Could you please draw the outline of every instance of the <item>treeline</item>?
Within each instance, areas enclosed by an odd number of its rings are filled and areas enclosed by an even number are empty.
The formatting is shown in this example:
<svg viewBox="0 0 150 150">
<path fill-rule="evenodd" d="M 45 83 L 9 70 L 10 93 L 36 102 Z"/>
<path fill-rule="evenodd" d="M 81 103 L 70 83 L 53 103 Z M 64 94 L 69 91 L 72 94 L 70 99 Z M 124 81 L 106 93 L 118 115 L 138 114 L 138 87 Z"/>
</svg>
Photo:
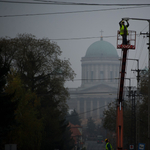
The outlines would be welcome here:
<svg viewBox="0 0 150 150">
<path fill-rule="evenodd" d="M 66 101 L 69 96 L 68 90 L 64 86 L 65 80 L 73 80 L 75 74 L 71 67 L 70 61 L 60 59 L 61 53 L 62 53 L 59 47 L 56 43 L 52 42 L 48 39 L 38 39 L 34 36 L 30 34 L 19 34 L 16 38 L 8 38 L 8 37 L 0 39 L 0 149 L 4 149 L 4 144 L 17 144 L 17 150 L 47 150 L 62 149 L 60 150 L 72 149 L 74 146 L 74 142 L 71 136 L 70 128 L 68 126 L 68 122 L 66 119 L 68 108 Z"/>
<path fill-rule="evenodd" d="M 148 75 L 149 70 L 143 70 L 140 75 L 140 84 L 139 95 L 134 89 L 130 94 L 130 99 L 125 99 L 123 103 L 124 107 L 124 111 L 123 115 L 124 119 L 123 129 L 124 129 L 123 137 L 124 141 L 124 148 L 128 149 L 129 147 L 129 145 L 135 145 L 138 150 L 138 144 L 141 143 L 145 143 L 146 149 L 147 150 L 148 150 L 148 82 L 149 84 Z M 114 144 L 114 147 L 116 147 L 116 141 L 115 137 L 113 133 L 116 133 L 116 119 L 117 113 L 116 108 L 116 102 L 109 104 L 108 108 L 109 109 L 104 111 L 104 116 L 103 125 L 105 128 L 105 129 L 109 130 L 108 135 L 110 139 Z M 133 112 L 132 99 L 134 99 L 133 94 L 135 97 L 135 112 Z M 129 92 L 128 95 L 129 97 Z M 137 140 L 137 144 L 136 142 Z"/>
</svg>

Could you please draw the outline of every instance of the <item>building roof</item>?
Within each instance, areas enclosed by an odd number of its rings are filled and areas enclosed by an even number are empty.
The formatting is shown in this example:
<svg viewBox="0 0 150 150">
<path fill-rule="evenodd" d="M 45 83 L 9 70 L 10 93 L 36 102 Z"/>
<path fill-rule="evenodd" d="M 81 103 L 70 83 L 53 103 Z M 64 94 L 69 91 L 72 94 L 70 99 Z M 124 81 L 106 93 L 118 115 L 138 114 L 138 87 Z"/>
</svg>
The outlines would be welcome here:
<svg viewBox="0 0 150 150">
<path fill-rule="evenodd" d="M 101 40 L 95 42 L 89 46 L 86 52 L 85 58 L 86 57 L 112 57 L 110 58 L 114 57 L 118 57 L 118 54 L 115 48 L 111 43 L 104 41 L 103 41 L 102 37 Z"/>
<path fill-rule="evenodd" d="M 83 128 L 81 126 L 77 125 L 73 125 L 73 124 L 69 122 L 69 125 L 67 126 L 70 126 L 70 129 L 72 133 L 71 136 L 74 140 L 75 142 L 76 145 L 77 143 L 77 137 L 82 135 L 80 131 L 79 132 L 79 128 Z"/>
</svg>

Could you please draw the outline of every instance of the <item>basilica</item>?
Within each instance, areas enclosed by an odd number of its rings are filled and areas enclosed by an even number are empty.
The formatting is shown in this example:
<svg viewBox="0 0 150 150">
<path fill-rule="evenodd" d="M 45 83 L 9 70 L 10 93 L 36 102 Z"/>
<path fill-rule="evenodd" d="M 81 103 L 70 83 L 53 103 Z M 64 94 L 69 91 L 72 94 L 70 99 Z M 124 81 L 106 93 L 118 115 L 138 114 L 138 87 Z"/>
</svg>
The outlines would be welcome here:
<svg viewBox="0 0 150 150">
<path fill-rule="evenodd" d="M 82 78 L 81 82 L 81 86 L 77 88 L 70 88 L 69 91 L 70 95 L 70 99 L 67 102 L 69 109 L 75 109 L 79 115 L 82 121 L 82 125 L 86 124 L 89 117 L 92 117 L 96 124 L 101 124 L 104 109 L 107 109 L 108 104 L 113 102 L 117 99 L 118 83 L 119 73 L 120 67 L 120 63 L 118 54 L 114 46 L 110 43 L 106 41 L 105 42 L 101 36 L 100 40 L 95 42 L 89 46 L 84 57 L 81 58 L 81 64 L 82 70 L 81 74 Z"/>
</svg>

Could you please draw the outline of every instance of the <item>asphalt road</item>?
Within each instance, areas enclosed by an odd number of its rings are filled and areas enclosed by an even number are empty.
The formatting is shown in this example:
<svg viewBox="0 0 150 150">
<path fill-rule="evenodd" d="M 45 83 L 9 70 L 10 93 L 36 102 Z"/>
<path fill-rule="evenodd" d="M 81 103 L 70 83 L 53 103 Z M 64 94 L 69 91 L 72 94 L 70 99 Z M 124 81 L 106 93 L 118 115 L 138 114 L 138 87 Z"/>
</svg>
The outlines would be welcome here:
<svg viewBox="0 0 150 150">
<path fill-rule="evenodd" d="M 87 150 L 105 150 L 105 145 L 103 144 L 98 144 L 97 141 L 86 141 L 85 144 L 86 142 L 86 146 Z"/>
</svg>

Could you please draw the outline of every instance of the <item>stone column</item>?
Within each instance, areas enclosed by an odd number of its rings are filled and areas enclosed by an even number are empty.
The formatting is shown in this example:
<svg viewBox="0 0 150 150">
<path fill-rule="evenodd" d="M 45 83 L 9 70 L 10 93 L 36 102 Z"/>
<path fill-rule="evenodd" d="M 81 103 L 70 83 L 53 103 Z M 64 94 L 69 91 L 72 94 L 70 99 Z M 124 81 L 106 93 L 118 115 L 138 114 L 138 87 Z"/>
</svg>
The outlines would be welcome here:
<svg viewBox="0 0 150 150">
<path fill-rule="evenodd" d="M 99 119 L 100 115 L 100 109 L 97 109 L 97 119 Z M 99 105 L 99 100 L 97 100 L 97 108 L 101 107 Z"/>
<path fill-rule="evenodd" d="M 101 79 L 100 76 L 100 70 L 101 66 L 102 65 L 98 64 L 98 74 L 97 79 Z M 100 80 L 100 82 L 101 82 L 101 81 Z"/>
<path fill-rule="evenodd" d="M 107 103 L 105 98 L 105 109 L 107 109 L 107 105 L 106 107 Z"/>
<path fill-rule="evenodd" d="M 82 64 L 81 68 L 82 66 L 82 78 L 83 79 L 87 78 L 85 76 L 85 65 Z M 82 85 L 85 83 L 85 82 L 86 81 L 82 80 Z"/>
<path fill-rule="evenodd" d="M 106 73 L 105 77 L 109 79 L 110 77 L 110 65 L 108 64 L 106 64 L 105 69 L 105 73 Z M 110 80 L 106 80 L 105 82 L 110 82 Z"/>
<path fill-rule="evenodd" d="M 84 119 L 86 119 L 86 109 L 87 111 L 86 106 L 86 100 L 84 100 Z"/>
<path fill-rule="evenodd" d="M 79 115 L 80 112 L 80 100 L 78 100 L 77 103 L 77 109 Z"/>
<path fill-rule="evenodd" d="M 91 110 L 90 115 L 92 118 L 93 113 L 92 109 L 93 111 L 93 100 L 91 100 Z"/>
<path fill-rule="evenodd" d="M 98 64 L 96 64 L 95 71 L 95 79 L 99 79 L 99 69 Z M 95 80 L 95 82 L 100 82 L 97 80 Z"/>
</svg>

